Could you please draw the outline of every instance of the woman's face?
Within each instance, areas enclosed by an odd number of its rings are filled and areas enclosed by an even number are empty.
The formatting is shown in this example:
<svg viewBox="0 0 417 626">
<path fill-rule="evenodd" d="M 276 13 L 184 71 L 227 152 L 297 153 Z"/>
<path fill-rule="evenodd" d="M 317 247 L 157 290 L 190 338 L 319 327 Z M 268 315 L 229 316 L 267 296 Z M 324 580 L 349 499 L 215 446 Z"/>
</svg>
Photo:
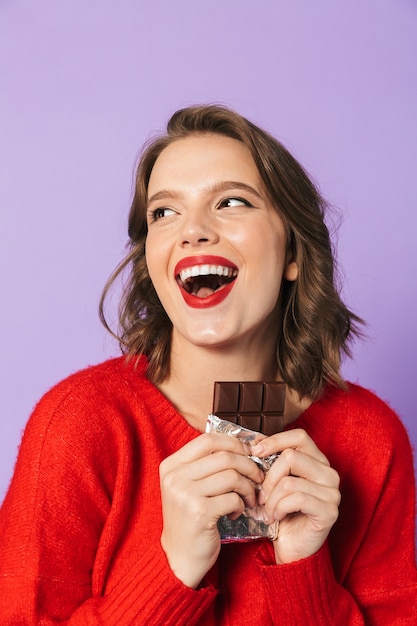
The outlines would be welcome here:
<svg viewBox="0 0 417 626">
<path fill-rule="evenodd" d="M 296 263 L 286 263 L 286 242 L 283 222 L 268 197 L 256 166 L 248 149 L 242 142 L 216 134 L 200 134 L 177 140 L 164 149 L 156 161 L 150 177 L 148 191 L 146 257 L 149 274 L 160 300 L 173 324 L 173 342 L 185 349 L 187 345 L 219 347 L 236 344 L 245 350 L 254 342 L 277 341 L 277 304 L 283 276 L 292 281 L 298 276 Z"/>
</svg>

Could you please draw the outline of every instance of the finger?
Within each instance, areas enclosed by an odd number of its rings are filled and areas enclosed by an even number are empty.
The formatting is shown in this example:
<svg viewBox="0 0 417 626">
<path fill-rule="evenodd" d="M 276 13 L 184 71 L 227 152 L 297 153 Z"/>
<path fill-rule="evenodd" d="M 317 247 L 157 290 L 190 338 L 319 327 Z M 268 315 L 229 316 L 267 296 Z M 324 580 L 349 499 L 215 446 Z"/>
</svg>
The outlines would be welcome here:
<svg viewBox="0 0 417 626">
<path fill-rule="evenodd" d="M 250 447 L 242 443 L 239 439 L 220 433 L 204 433 L 189 442 L 176 452 L 166 459 L 168 461 L 172 460 L 174 462 L 179 461 L 183 463 L 188 463 L 199 459 L 215 452 L 223 450 L 246 456 L 250 453 Z"/>
<path fill-rule="evenodd" d="M 245 508 L 244 500 L 235 492 L 228 492 L 230 493 L 220 495 L 212 499 L 213 513 L 216 520 L 220 519 L 220 517 L 227 516 L 234 519 L 238 518 L 243 512 Z"/>
<path fill-rule="evenodd" d="M 340 500 L 340 491 L 335 487 L 319 485 L 311 482 L 304 479 L 292 476 L 285 476 L 266 499 L 265 504 L 265 512 L 267 519 L 282 519 L 289 513 L 294 513 L 301 512 L 311 516 L 313 512 L 304 502 L 316 503 L 318 508 L 314 513 L 314 515 L 324 514 L 328 507 L 332 511 L 339 508 Z"/>
<path fill-rule="evenodd" d="M 309 435 L 302 429 L 294 429 L 275 434 L 262 440 L 252 447 L 251 453 L 262 458 L 282 451 L 288 448 L 300 451 L 307 455 L 312 457 L 325 464 L 329 465 L 329 461 L 316 445 Z"/>
<path fill-rule="evenodd" d="M 262 498 L 264 494 L 268 495 L 285 477 L 294 476 L 300 477 L 318 485 L 337 488 L 339 487 L 340 479 L 338 473 L 328 465 L 296 449 L 286 448 L 280 455 L 267 473 L 262 486 L 262 492 L 259 497 Z"/>
<path fill-rule="evenodd" d="M 212 498 L 229 493 L 236 493 L 241 499 L 245 507 L 251 508 L 257 505 L 256 491 L 253 482 L 248 479 L 232 468 L 207 477 L 199 481 L 195 484 L 195 488 L 198 492 L 199 496 Z M 226 514 L 234 512 L 230 510 Z"/>
<path fill-rule="evenodd" d="M 188 476 L 192 480 L 199 480 L 210 475 L 217 474 L 225 470 L 233 469 L 241 475 L 245 476 L 258 485 L 263 482 L 265 474 L 250 458 L 228 451 L 220 450 L 187 465 Z"/>
<path fill-rule="evenodd" d="M 301 491 L 297 491 L 286 496 L 277 501 L 272 511 L 265 504 L 265 519 L 268 523 L 274 520 L 281 521 L 288 515 L 298 513 L 305 515 L 316 525 L 318 529 L 322 529 L 331 527 L 337 519 L 339 510 L 336 502 L 324 500 L 312 494 Z"/>
</svg>

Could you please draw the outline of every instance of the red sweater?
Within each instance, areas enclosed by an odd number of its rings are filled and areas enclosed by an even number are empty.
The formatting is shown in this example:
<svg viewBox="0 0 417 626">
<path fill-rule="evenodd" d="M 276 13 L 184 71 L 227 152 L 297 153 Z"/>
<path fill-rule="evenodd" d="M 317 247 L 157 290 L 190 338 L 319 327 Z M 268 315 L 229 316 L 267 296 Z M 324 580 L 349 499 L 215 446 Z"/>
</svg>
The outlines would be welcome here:
<svg viewBox="0 0 417 626">
<path fill-rule="evenodd" d="M 365 624 L 417 624 L 417 590 L 414 545 L 415 506 L 412 457 L 407 435 L 397 416 L 373 394 L 353 384 L 347 393 L 329 387 L 324 398 L 311 406 L 291 427 L 304 427 L 340 474 L 342 498 L 340 516 L 323 548 L 310 558 L 286 565 L 275 565 L 271 542 L 223 545 L 218 561 L 197 590 L 184 586 L 171 571 L 159 541 L 162 525 L 158 471 L 159 461 L 199 435 L 145 377 L 143 360 L 136 370 L 121 357 L 77 373 L 50 390 L 39 403 L 26 428 L 13 479 L 0 513 L 0 625 L 49 625 L 53 624 L 126 626 L 211 625 L 249 626 L 333 624 L 343 626 Z"/>
</svg>

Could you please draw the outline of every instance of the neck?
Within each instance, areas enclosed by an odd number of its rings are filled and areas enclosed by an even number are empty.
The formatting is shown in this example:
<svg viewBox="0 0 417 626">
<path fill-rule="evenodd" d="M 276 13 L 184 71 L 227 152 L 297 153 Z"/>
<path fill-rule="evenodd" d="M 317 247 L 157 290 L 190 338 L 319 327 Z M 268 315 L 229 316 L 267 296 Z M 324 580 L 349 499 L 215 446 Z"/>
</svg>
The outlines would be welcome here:
<svg viewBox="0 0 417 626">
<path fill-rule="evenodd" d="M 192 350 L 188 350 L 186 355 L 182 352 L 177 352 L 174 344 L 171 351 L 169 375 L 159 387 L 162 391 L 191 425 L 199 430 L 204 431 L 207 416 L 212 410 L 214 381 L 223 381 L 274 380 L 279 380 L 276 356 L 272 350 L 269 355 L 264 348 L 260 355 L 253 352 L 230 350 L 223 348 L 219 350 L 194 346 Z"/>
</svg>

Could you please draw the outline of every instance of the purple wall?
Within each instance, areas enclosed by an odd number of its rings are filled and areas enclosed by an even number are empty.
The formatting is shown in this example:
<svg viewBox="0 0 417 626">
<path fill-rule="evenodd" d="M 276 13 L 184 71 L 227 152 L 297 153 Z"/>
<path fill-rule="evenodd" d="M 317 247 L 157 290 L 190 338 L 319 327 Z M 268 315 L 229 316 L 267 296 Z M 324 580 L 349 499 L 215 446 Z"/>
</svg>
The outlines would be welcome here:
<svg viewBox="0 0 417 626">
<path fill-rule="evenodd" d="M 413 0 L 262 0 L 162 1 L 112 0 L 3 0 L 0 4 L 0 269 L 1 273 L 0 472 L 0 500 L 10 478 L 21 431 L 36 400 L 56 381 L 77 369 L 117 353 L 117 347 L 101 328 L 96 314 L 98 298 L 106 278 L 123 254 L 133 167 L 137 150 L 152 131 L 160 129 L 172 111 L 185 104 L 213 101 L 228 103 L 281 138 L 315 177 L 328 199 L 343 211 L 344 221 L 338 235 L 339 258 L 345 274 L 345 299 L 369 324 L 369 341 L 355 348 L 355 360 L 344 367 L 347 376 L 375 390 L 398 411 L 417 444 L 414 399 L 417 306 L 415 296 L 417 209 L 416 161 L 417 153 L 417 3 Z"/>
</svg>

